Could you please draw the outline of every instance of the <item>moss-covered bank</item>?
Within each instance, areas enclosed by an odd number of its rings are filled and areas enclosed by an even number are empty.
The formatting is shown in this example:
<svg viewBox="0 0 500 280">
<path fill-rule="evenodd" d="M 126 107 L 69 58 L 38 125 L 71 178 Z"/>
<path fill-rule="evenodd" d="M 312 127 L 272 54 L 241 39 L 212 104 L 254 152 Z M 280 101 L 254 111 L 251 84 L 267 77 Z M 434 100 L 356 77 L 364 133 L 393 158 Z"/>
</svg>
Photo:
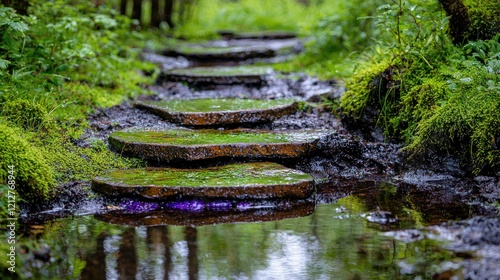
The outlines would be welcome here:
<svg viewBox="0 0 500 280">
<path fill-rule="evenodd" d="M 411 158 L 422 159 L 431 154 L 452 155 L 459 158 L 463 168 L 473 174 L 498 174 L 500 170 L 500 152 L 497 144 L 500 134 L 500 56 L 500 44 L 498 35 L 489 40 L 469 41 L 461 46 L 455 46 L 449 37 L 443 35 L 444 28 L 436 28 L 416 20 L 418 15 L 425 10 L 412 12 L 404 7 L 395 6 L 394 9 L 411 15 L 410 22 L 415 28 L 420 29 L 418 34 L 400 32 L 395 34 L 395 47 L 384 52 L 382 57 L 375 55 L 374 61 L 361 65 L 353 76 L 346 82 L 347 90 L 341 99 L 341 105 L 345 120 L 351 123 L 382 127 L 387 138 L 403 140 L 408 146 L 404 149 Z M 480 8 L 477 3 L 471 4 L 465 0 L 472 18 L 479 19 L 478 13 L 484 15 L 482 22 L 492 20 L 489 16 L 493 10 L 500 11 L 500 5 L 487 5 Z M 473 28 L 484 28 L 482 24 L 475 20 Z M 487 35 L 491 37 L 497 30 Z M 404 26 L 400 21 L 397 26 Z"/>
</svg>

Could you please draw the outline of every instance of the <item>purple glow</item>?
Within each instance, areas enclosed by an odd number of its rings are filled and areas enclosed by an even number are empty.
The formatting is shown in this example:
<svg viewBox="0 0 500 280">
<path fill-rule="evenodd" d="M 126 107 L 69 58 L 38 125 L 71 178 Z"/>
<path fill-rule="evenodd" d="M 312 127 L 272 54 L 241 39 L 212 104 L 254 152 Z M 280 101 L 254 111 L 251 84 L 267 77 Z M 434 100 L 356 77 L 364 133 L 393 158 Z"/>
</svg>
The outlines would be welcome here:
<svg viewBox="0 0 500 280">
<path fill-rule="evenodd" d="M 159 208 L 159 206 L 157 203 L 153 202 L 133 201 L 127 201 L 123 203 L 120 206 L 128 211 L 133 212 L 144 212 L 151 211 L 155 210 Z"/>
<path fill-rule="evenodd" d="M 193 211 L 199 211 L 204 209 L 204 205 L 203 201 L 199 200 L 190 200 L 186 201 L 167 202 L 165 205 L 166 208 L 182 210 Z"/>
<path fill-rule="evenodd" d="M 242 210 L 249 209 L 253 206 L 250 203 L 246 202 L 239 202 L 236 206 L 237 209 Z"/>
<path fill-rule="evenodd" d="M 212 210 L 228 210 L 232 208 L 232 203 L 229 201 L 215 201 L 207 203 L 206 208 Z"/>
</svg>

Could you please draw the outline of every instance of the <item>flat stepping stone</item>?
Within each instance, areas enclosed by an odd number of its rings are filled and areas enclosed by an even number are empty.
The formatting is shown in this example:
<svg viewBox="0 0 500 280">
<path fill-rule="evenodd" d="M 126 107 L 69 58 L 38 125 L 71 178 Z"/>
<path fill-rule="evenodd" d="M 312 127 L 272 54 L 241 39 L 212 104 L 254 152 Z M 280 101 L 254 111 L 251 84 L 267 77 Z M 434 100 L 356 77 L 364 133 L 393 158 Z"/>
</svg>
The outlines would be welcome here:
<svg viewBox="0 0 500 280">
<path fill-rule="evenodd" d="M 263 83 L 265 76 L 266 76 L 272 73 L 272 69 L 268 67 L 246 66 L 239 66 L 235 67 L 199 67 L 176 69 L 160 73 L 159 81 L 184 82 L 195 84 L 259 84 Z"/>
<path fill-rule="evenodd" d="M 171 122 L 188 126 L 206 126 L 248 123 L 268 122 L 296 112 L 298 108 L 298 103 L 293 99 L 260 100 L 250 99 L 233 99 L 202 99 L 182 100 L 160 101 L 139 101 L 134 103 L 135 107 L 148 110 L 157 115 Z"/>
<path fill-rule="evenodd" d="M 304 198 L 310 197 L 314 191 L 314 181 L 311 175 L 300 171 L 291 169 L 275 163 L 259 162 L 255 163 L 232 164 L 223 166 L 195 169 L 159 168 L 151 168 L 120 170 L 115 170 L 93 179 L 92 184 L 92 189 L 97 192 L 111 196 L 156 199 L 201 198 L 248 199 Z"/>
<path fill-rule="evenodd" d="M 188 161 L 210 159 L 222 157 L 265 158 L 292 158 L 304 156 L 315 151 L 317 140 L 331 133 L 321 130 L 295 130 L 277 131 L 244 129 L 226 130 L 202 129 L 195 130 L 183 129 L 169 129 L 165 130 L 125 130 L 112 133 L 108 138 L 109 144 L 118 152 L 130 156 L 159 162 L 176 161 Z"/>
<path fill-rule="evenodd" d="M 216 32 L 221 36 L 227 39 L 234 39 L 238 40 L 245 39 L 258 39 L 262 40 L 277 39 L 289 39 L 296 38 L 297 34 L 291 31 L 284 31 L 280 30 L 270 31 L 265 31 L 243 32 L 236 32 L 228 30 L 223 30 Z"/>
<path fill-rule="evenodd" d="M 264 42 L 253 41 L 233 44 L 219 45 L 210 45 L 212 42 L 200 45 L 194 45 L 182 44 L 175 47 L 176 48 L 163 51 L 163 55 L 168 56 L 181 56 L 187 58 L 185 59 L 201 62 L 216 62 L 239 61 L 260 58 L 268 58 L 273 57 L 285 52 L 294 51 L 300 41 L 296 40 L 280 40 L 283 42 L 279 42 L 276 40 L 271 44 L 265 44 L 265 40 L 261 40 Z"/>
<path fill-rule="evenodd" d="M 198 226 L 229 223 L 252 222 L 259 222 L 276 221 L 285 219 L 309 216 L 314 212 L 315 207 L 315 203 L 307 200 L 305 201 L 287 201 L 272 208 L 251 208 L 244 210 L 233 209 L 225 211 L 211 211 L 189 212 L 178 210 L 165 210 L 165 209 L 140 213 L 131 213 L 120 210 L 103 214 L 95 215 L 96 219 L 112 224 L 134 226 L 157 226 L 164 225 L 187 226 Z"/>
</svg>

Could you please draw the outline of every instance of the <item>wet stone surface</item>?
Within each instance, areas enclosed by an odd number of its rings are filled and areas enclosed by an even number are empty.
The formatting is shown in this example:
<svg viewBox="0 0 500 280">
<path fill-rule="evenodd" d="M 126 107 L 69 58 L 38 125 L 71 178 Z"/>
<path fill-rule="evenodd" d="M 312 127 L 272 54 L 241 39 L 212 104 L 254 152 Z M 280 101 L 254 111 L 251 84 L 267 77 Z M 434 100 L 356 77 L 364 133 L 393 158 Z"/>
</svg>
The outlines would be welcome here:
<svg viewBox="0 0 500 280">
<path fill-rule="evenodd" d="M 144 198 L 152 199 L 181 198 L 189 197 L 194 198 L 254 199 L 295 198 L 306 198 L 311 196 L 314 190 L 314 183 L 311 176 L 300 171 L 287 168 L 275 163 L 255 162 L 257 163 L 236 164 L 196 169 L 158 168 L 115 170 L 93 179 L 92 186 L 93 190 L 110 196 Z"/>
<path fill-rule="evenodd" d="M 263 40 L 256 38 L 240 38 L 242 39 L 212 41 L 200 44 L 186 43 L 178 43 L 174 48 L 165 50 L 161 53 L 165 56 L 176 57 L 183 57 L 197 64 L 212 63 L 223 63 L 227 62 L 231 63 L 252 60 L 250 59 L 269 58 L 292 53 L 296 53 L 302 50 L 302 41 L 292 38 Z"/>
<path fill-rule="evenodd" d="M 184 82 L 196 85 L 219 84 L 225 85 L 236 84 L 258 85 L 263 83 L 266 75 L 272 74 L 272 69 L 267 67 L 247 66 L 236 66 L 232 67 L 196 67 L 170 70 L 162 72 L 157 81 Z"/>
<path fill-rule="evenodd" d="M 264 100 L 240 99 L 232 98 L 230 99 L 222 98 L 220 99 L 200 99 L 180 100 L 158 101 L 139 101 L 134 103 L 135 107 L 147 110 L 166 119 L 166 120 L 186 126 L 215 126 L 265 122 L 269 122 L 282 116 L 297 112 L 298 104 L 292 99 Z"/>
<path fill-rule="evenodd" d="M 241 40 L 248 39 L 272 40 L 273 39 L 287 39 L 296 38 L 297 36 L 296 32 L 282 30 L 268 31 L 246 32 L 237 32 L 229 30 L 222 30 L 217 32 L 218 34 L 228 40 L 233 39 Z"/>
<path fill-rule="evenodd" d="M 109 137 L 108 141 L 115 150 L 125 155 L 142 158 L 154 162 L 185 161 L 203 160 L 227 157 L 242 158 L 293 158 L 315 153 L 316 144 L 321 137 L 327 136 L 330 132 L 323 130 L 288 130 L 278 131 L 243 129 L 224 130 L 206 129 L 191 130 L 187 129 L 143 130 L 127 130 L 114 132 Z"/>
</svg>

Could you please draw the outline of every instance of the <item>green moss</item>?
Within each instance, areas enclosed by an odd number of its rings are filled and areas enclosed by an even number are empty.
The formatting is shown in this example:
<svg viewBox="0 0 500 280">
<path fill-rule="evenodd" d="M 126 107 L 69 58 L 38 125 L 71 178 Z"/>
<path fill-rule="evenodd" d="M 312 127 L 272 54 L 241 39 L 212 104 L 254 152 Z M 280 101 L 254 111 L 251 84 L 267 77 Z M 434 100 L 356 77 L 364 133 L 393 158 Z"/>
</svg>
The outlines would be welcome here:
<svg viewBox="0 0 500 280">
<path fill-rule="evenodd" d="M 52 168 L 54 172 L 54 176 L 59 183 L 75 180 L 89 180 L 93 177 L 106 171 L 117 168 L 127 168 L 141 166 L 142 164 L 140 161 L 132 159 L 124 159 L 108 150 L 105 144 L 100 140 L 95 140 L 91 142 L 91 147 L 87 148 L 77 147 L 70 143 L 61 142 L 59 139 L 55 139 L 51 142 L 40 149 L 46 161 Z"/>
<path fill-rule="evenodd" d="M 443 100 L 446 100 L 450 90 L 449 84 L 445 81 L 435 78 L 431 78 L 429 79 L 424 79 L 421 84 L 411 88 L 409 92 L 403 95 L 399 104 L 399 114 L 391 120 L 393 131 L 397 131 L 401 133 L 401 137 L 408 143 L 410 143 L 415 135 L 418 123 L 422 120 L 430 118 Z"/>
<path fill-rule="evenodd" d="M 55 183 L 52 174 L 52 170 L 40 151 L 31 145 L 25 140 L 19 137 L 15 130 L 5 125 L 0 124 L 0 162 L 1 166 L 0 173 L 1 182 L 6 183 L 8 176 L 8 166 L 14 166 L 16 180 L 16 189 L 22 198 L 29 201 L 45 200 L 51 196 Z"/>
<path fill-rule="evenodd" d="M 173 168 L 165 169 L 143 169 L 115 170 L 100 177 L 99 179 L 110 182 L 119 182 L 126 185 L 135 186 L 170 186 L 193 187 L 226 187 L 256 185 L 292 184 L 313 179 L 310 175 L 299 171 L 287 168 L 275 163 L 249 163 L 247 164 L 234 164 L 216 167 L 197 169 L 177 169 Z"/>
<path fill-rule="evenodd" d="M 448 100 L 431 114 L 420 122 L 417 127 L 418 131 L 414 140 L 406 149 L 414 154 L 424 154 L 430 150 L 458 156 L 461 160 L 463 166 L 475 174 L 495 172 L 500 172 L 500 150 L 494 147 L 493 140 L 500 135 L 500 96 L 498 89 L 500 82 L 497 74 L 490 72 L 484 67 L 477 63 L 465 62 L 465 67 L 456 72 L 453 79 L 449 81 L 449 87 L 450 96 Z"/>
<path fill-rule="evenodd" d="M 213 130 L 209 129 L 197 130 L 172 129 L 163 131 L 121 131 L 112 133 L 111 136 L 128 142 L 136 142 L 165 144 L 178 145 L 210 145 L 227 144 L 250 143 L 287 143 L 313 141 L 320 137 L 325 135 L 325 132 L 319 131 L 282 131 L 271 133 L 263 131 L 241 130 Z"/>
<path fill-rule="evenodd" d="M 381 75 L 390 65 L 388 61 L 383 61 L 367 65 L 366 65 L 352 76 L 346 83 L 346 91 L 342 96 L 340 100 L 340 105 L 344 113 L 355 118 L 361 118 L 364 111 L 367 106 L 374 102 L 373 100 L 378 97 L 379 93 L 387 90 L 380 88 L 382 77 Z"/>
<path fill-rule="evenodd" d="M 3 104 L 2 114 L 11 124 L 22 127 L 26 130 L 34 132 L 47 132 L 51 130 L 55 129 L 55 123 L 53 119 L 47 112 L 45 108 L 41 105 L 37 103 L 21 99 L 17 99 L 10 101 Z"/>
<path fill-rule="evenodd" d="M 500 19 L 498 15 L 500 14 L 500 0 L 464 0 L 464 3 L 468 9 L 470 23 L 468 29 L 467 33 L 465 37 L 469 40 L 485 39 L 489 39 L 495 36 L 500 30 Z"/>
<path fill-rule="evenodd" d="M 296 100 L 291 99 L 257 100 L 253 99 L 215 99 L 210 99 L 175 100 L 157 102 L 155 101 L 146 101 L 141 103 L 143 103 L 160 107 L 170 112 L 214 112 L 229 111 L 252 110 L 270 109 L 274 107 L 289 105 L 293 104 Z"/>
<path fill-rule="evenodd" d="M 272 69 L 268 67 L 254 66 L 238 66 L 234 67 L 201 67 L 178 69 L 172 70 L 167 73 L 179 75 L 200 76 L 233 76 L 256 75 L 265 75 L 269 74 Z"/>
</svg>

